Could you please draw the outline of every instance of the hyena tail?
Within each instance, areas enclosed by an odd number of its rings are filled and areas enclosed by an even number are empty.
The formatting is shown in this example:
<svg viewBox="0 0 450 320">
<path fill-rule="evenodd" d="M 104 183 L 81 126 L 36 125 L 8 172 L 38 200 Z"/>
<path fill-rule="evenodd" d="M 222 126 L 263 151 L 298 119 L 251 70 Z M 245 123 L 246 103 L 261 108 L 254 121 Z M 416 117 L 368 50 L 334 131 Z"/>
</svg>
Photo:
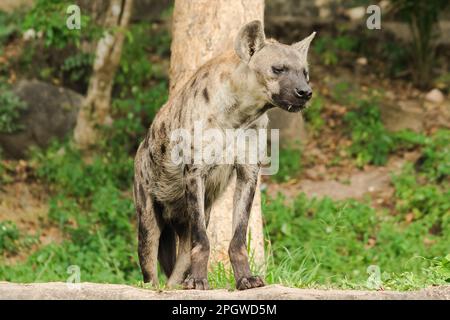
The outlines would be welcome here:
<svg viewBox="0 0 450 320">
<path fill-rule="evenodd" d="M 169 278 L 173 271 L 175 265 L 176 259 L 176 234 L 174 228 L 169 224 L 165 224 L 162 230 L 159 241 L 158 254 L 158 259 L 161 267 L 167 277 Z"/>
</svg>

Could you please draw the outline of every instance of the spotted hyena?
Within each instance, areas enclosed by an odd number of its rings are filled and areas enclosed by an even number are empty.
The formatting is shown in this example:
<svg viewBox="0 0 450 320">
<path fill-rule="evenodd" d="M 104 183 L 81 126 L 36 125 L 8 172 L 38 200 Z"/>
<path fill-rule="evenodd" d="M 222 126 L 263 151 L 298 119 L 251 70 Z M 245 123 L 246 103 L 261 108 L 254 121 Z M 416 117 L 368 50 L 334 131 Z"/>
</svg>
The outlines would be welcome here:
<svg viewBox="0 0 450 320">
<path fill-rule="evenodd" d="M 140 264 L 145 282 L 157 283 L 157 260 L 167 276 L 169 286 L 181 284 L 188 289 L 208 289 L 207 268 L 210 246 L 206 232 L 212 204 L 224 190 L 235 171 L 237 180 L 234 198 L 233 221 L 233 234 L 229 249 L 229 254 L 238 290 L 263 286 L 265 282 L 259 277 L 251 274 L 246 247 L 246 231 L 260 167 L 259 163 L 198 163 L 174 162 L 171 155 L 175 143 L 170 134 L 178 129 L 193 130 L 194 122 L 201 121 L 206 129 L 213 128 L 223 131 L 229 129 L 266 128 L 268 122 L 267 111 L 275 106 L 290 112 L 299 112 L 312 96 L 307 65 L 307 52 L 314 33 L 301 41 L 290 45 L 285 45 L 265 37 L 261 22 L 253 21 L 242 28 L 237 36 L 234 49 L 214 58 L 199 68 L 181 89 L 177 91 L 159 111 L 138 150 L 135 160 L 134 196 L 138 219 L 138 249 Z"/>
</svg>

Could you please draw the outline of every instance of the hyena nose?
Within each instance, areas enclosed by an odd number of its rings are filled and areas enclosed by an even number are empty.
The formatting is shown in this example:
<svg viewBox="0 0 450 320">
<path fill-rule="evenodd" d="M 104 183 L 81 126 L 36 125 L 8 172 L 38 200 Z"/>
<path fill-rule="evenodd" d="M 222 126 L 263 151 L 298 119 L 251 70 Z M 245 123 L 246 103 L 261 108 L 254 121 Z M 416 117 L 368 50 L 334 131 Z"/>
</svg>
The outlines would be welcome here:
<svg viewBox="0 0 450 320">
<path fill-rule="evenodd" d="M 294 91 L 296 96 L 299 98 L 309 100 L 312 96 L 312 90 L 310 88 L 306 89 L 302 89 L 296 88 Z"/>
</svg>

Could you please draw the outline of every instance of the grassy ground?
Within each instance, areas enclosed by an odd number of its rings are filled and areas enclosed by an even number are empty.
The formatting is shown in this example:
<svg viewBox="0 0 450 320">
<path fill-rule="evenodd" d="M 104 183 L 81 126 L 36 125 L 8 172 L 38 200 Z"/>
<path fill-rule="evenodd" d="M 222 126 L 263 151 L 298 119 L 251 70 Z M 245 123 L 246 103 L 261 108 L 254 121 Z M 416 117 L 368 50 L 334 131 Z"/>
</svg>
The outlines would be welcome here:
<svg viewBox="0 0 450 320">
<path fill-rule="evenodd" d="M 386 206 L 374 206 L 371 198 L 336 201 L 329 198 L 313 199 L 302 193 L 288 199 L 283 194 L 275 195 L 262 194 L 267 256 L 266 282 L 298 287 L 318 287 L 388 289 L 406 290 L 450 282 L 450 195 L 449 191 L 450 159 L 450 133 L 448 129 L 437 128 L 420 134 L 408 131 L 389 133 L 380 117 L 381 92 L 357 91 L 342 81 L 332 91 L 324 92 L 316 96 L 305 116 L 308 130 L 320 150 L 327 150 L 326 172 L 346 169 L 363 170 L 367 166 L 384 166 L 390 157 L 412 151 L 418 154 L 418 161 L 406 163 L 400 173 L 391 176 L 394 191 Z M 49 281 L 66 281 L 72 273 L 73 266 L 79 267 L 82 281 L 132 284 L 142 286 L 137 257 L 134 209 L 131 197 L 134 151 L 155 113 L 167 98 L 167 67 L 169 36 L 165 25 L 152 27 L 137 23 L 131 27 L 113 93 L 114 126 L 104 129 L 104 139 L 90 159 L 86 160 L 72 145 L 70 139 L 54 143 L 45 150 L 32 150 L 29 159 L 20 162 L 0 160 L 0 187 L 5 190 L 18 181 L 45 186 L 49 208 L 45 218 L 31 230 L 0 216 L 0 280 L 20 282 Z M 24 17 L 24 26 L 15 24 L 16 18 L 0 15 L 5 28 L 0 29 L 0 54 L 7 67 L 0 67 L 0 79 L 5 93 L 16 76 L 33 77 L 70 87 L 83 93 L 87 86 L 92 57 L 81 52 L 77 44 L 83 40 L 55 31 L 43 42 L 20 43 L 20 29 L 49 22 L 39 18 L 53 1 L 38 1 L 42 5 Z M 306 145 L 301 153 L 296 149 L 282 149 L 279 174 L 267 180 L 267 184 L 289 183 L 292 179 L 299 179 L 306 170 L 319 170 L 320 162 L 310 156 L 312 150 Z M 234 287 L 231 272 L 222 266 L 215 266 L 209 277 L 213 287 Z M 3 96 L 10 107 L 0 120 L 4 128 L 10 128 L 22 105 L 8 94 Z M 324 49 L 322 40 L 314 51 L 325 61 L 317 60 L 318 64 L 339 64 L 340 55 L 332 48 Z M 50 228 L 58 230 L 59 241 L 43 244 L 39 235 Z M 51 57 L 56 55 L 63 61 L 63 69 Z M 353 46 L 339 50 L 353 51 Z M 321 79 L 320 73 L 311 78 Z M 24 46 L 26 50 L 13 50 Z M 72 47 L 69 51 L 59 48 Z"/>
</svg>

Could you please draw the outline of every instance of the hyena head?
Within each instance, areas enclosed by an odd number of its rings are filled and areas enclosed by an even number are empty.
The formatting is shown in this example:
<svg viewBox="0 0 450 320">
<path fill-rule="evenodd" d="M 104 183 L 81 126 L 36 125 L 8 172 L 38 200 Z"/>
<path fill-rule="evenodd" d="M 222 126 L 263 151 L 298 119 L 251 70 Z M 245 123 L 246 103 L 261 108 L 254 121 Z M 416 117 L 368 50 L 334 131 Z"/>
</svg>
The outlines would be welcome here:
<svg viewBox="0 0 450 320">
<path fill-rule="evenodd" d="M 290 45 L 285 45 L 272 40 L 266 40 L 261 22 L 259 21 L 253 21 L 243 27 L 240 31 L 235 42 L 235 51 L 242 61 L 248 65 L 248 71 L 254 73 L 259 84 L 259 95 L 263 95 L 270 104 L 281 108 L 290 112 L 297 112 L 304 109 L 306 103 L 312 96 L 312 90 L 309 84 L 309 77 L 307 59 L 307 55 L 310 44 L 315 35 L 315 32 L 310 35 L 301 41 Z"/>
</svg>

